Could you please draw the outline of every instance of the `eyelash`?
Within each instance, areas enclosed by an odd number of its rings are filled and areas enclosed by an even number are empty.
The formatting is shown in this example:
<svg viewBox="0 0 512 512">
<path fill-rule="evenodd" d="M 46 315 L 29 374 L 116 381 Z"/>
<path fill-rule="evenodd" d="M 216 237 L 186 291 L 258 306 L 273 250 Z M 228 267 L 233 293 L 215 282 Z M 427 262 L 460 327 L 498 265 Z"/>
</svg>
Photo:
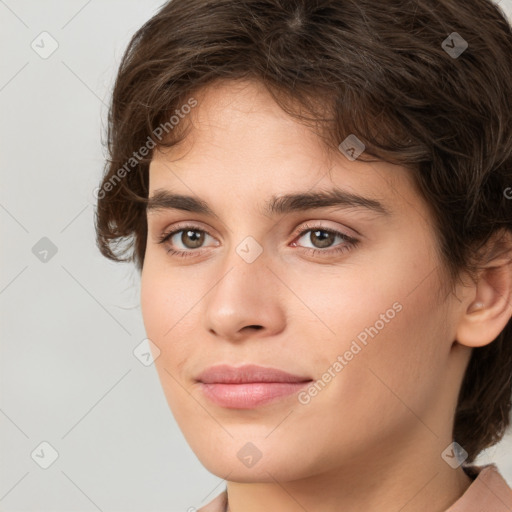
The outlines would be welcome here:
<svg viewBox="0 0 512 512">
<path fill-rule="evenodd" d="M 342 232 L 320 226 L 311 226 L 306 224 L 301 231 L 295 234 L 294 238 L 302 238 L 303 235 L 311 231 L 321 231 L 341 237 L 344 243 L 340 244 L 333 249 L 314 249 L 301 246 L 301 250 L 305 250 L 312 255 L 319 253 L 330 255 L 341 253 L 351 250 L 359 244 L 359 240 L 349 236 Z M 162 234 L 158 240 L 158 244 L 164 244 L 176 234 L 185 231 L 195 231 L 205 233 L 209 236 L 212 236 L 209 232 L 195 225 L 186 225 Z M 189 257 L 201 254 L 201 249 L 190 249 L 186 251 L 176 250 L 171 248 L 167 250 L 167 254 L 179 257 Z"/>
</svg>

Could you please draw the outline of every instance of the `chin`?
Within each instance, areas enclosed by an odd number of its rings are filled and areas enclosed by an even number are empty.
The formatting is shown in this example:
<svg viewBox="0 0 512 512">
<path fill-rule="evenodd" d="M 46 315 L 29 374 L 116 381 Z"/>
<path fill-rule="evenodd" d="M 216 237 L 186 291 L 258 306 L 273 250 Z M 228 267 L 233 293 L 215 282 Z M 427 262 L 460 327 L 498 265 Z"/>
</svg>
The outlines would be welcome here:
<svg viewBox="0 0 512 512">
<path fill-rule="evenodd" d="M 266 447 L 261 446 L 263 442 L 259 443 L 261 450 L 257 450 L 250 442 L 231 441 L 213 450 L 211 446 L 204 446 L 199 449 L 192 448 L 202 465 L 210 472 L 218 477 L 231 481 L 243 483 L 269 483 L 277 481 L 289 481 L 303 478 L 308 475 L 307 464 L 301 465 L 297 464 L 299 457 L 291 456 L 288 452 L 279 450 L 277 445 L 268 442 Z"/>
</svg>

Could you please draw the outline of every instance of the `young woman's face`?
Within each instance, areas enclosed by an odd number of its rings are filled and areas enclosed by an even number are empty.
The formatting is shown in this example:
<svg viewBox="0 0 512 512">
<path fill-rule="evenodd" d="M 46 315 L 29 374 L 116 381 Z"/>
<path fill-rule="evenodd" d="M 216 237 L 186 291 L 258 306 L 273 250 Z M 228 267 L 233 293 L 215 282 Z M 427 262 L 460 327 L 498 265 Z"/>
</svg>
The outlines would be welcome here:
<svg viewBox="0 0 512 512">
<path fill-rule="evenodd" d="M 199 210 L 192 201 L 163 200 L 148 209 L 148 238 L 142 277 L 141 304 L 147 336 L 161 352 L 155 362 L 167 401 L 189 444 L 206 468 L 225 479 L 242 481 L 278 481 L 301 478 L 365 461 L 384 461 L 416 446 L 413 456 L 423 456 L 425 447 L 440 454 L 449 442 L 453 408 L 469 351 L 454 341 L 458 299 L 441 292 L 441 269 L 430 212 L 414 187 L 408 170 L 394 165 L 349 160 L 341 151 L 329 155 L 318 138 L 307 128 L 283 112 L 260 84 L 249 82 L 219 84 L 195 96 L 198 102 L 182 122 L 194 123 L 183 145 L 156 154 L 150 166 L 150 197 L 163 193 L 190 196 L 211 211 Z M 219 383 L 227 376 L 222 371 L 204 378 L 199 375 L 216 364 L 237 367 L 248 364 L 280 370 L 296 376 L 294 383 L 284 383 L 273 374 L 243 374 L 247 383 Z M 337 190 L 340 201 L 325 202 Z M 301 195 L 324 194 L 315 201 Z M 163 244 L 159 240 L 176 230 Z"/>
</svg>

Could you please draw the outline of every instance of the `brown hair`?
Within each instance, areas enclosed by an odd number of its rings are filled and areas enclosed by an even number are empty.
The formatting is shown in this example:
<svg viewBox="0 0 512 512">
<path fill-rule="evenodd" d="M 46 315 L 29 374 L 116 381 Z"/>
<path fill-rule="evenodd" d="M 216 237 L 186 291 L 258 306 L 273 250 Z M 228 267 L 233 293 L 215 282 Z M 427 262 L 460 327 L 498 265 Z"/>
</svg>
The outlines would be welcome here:
<svg viewBox="0 0 512 512">
<path fill-rule="evenodd" d="M 367 146 L 363 155 L 410 167 L 415 183 L 431 209 L 438 235 L 439 251 L 451 286 L 464 270 L 473 275 L 478 268 L 477 252 L 500 230 L 512 232 L 512 202 L 504 192 L 512 183 L 512 29 L 503 12 L 489 0 L 391 0 L 383 4 L 369 0 L 172 0 L 134 34 L 122 59 L 113 92 L 107 132 L 109 158 L 98 194 L 96 225 L 98 247 L 105 256 L 116 261 L 134 261 L 140 271 L 143 267 L 147 233 L 146 206 L 149 164 L 154 146 L 173 146 L 186 136 L 186 123 L 171 123 L 191 102 L 192 94 L 215 80 L 256 79 L 262 82 L 285 111 L 318 129 L 319 134 L 334 148 L 353 133 Z M 454 439 L 468 452 L 471 463 L 481 450 L 498 442 L 510 421 L 512 386 L 512 319 L 492 344 L 474 349 L 460 392 L 453 430 Z M 459 55 L 449 53 L 465 41 L 469 46 Z"/>
</svg>

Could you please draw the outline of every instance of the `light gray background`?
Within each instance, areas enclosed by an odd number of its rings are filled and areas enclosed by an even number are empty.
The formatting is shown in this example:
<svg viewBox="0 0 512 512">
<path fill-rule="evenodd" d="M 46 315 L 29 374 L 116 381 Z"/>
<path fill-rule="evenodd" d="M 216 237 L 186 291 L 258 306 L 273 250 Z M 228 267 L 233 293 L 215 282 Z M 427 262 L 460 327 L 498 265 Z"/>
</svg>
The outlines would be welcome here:
<svg viewBox="0 0 512 512">
<path fill-rule="evenodd" d="M 169 410 L 153 366 L 144 366 L 132 353 L 145 337 L 139 305 L 139 277 L 133 266 L 111 263 L 101 256 L 95 246 L 93 189 L 98 185 L 105 156 L 102 143 L 111 88 L 123 52 L 132 34 L 159 9 L 164 0 L 76 0 L 70 1 L 0 0 L 0 109 L 0 153 L 1 163 L 0 220 L 2 229 L 0 291 L 2 318 L 0 365 L 0 510 L 4 512 L 25 511 L 143 511 L 190 512 L 215 497 L 224 487 L 224 481 L 206 471 L 188 447 Z M 481 457 L 478 463 L 494 462 L 512 486 L 512 436 L 509 432 L 504 441 Z M 44 60 L 30 45 L 45 30 L 59 43 L 56 51 Z M 45 236 L 57 247 L 57 253 L 42 263 L 31 249 Z M 58 459 L 47 469 L 40 468 L 51 452 L 39 444 L 45 440 L 58 451 Z M 512 17 L 512 0 L 501 0 L 500 5 Z"/>
</svg>

